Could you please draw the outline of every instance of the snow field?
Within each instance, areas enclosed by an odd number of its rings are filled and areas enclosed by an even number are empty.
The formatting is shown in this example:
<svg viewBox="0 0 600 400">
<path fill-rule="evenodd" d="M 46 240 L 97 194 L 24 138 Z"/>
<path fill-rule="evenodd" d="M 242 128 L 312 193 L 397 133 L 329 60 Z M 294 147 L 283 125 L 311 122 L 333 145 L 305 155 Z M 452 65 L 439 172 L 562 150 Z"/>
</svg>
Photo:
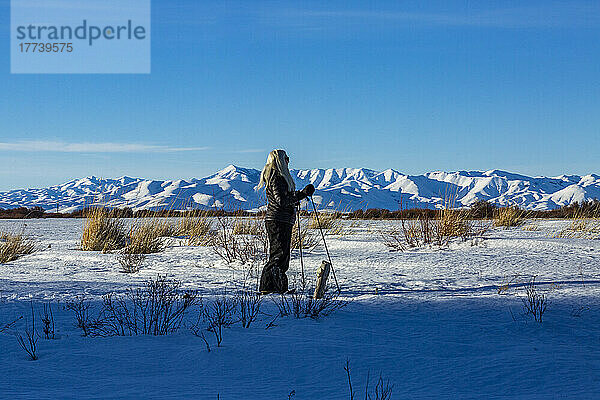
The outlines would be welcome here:
<svg viewBox="0 0 600 400">
<path fill-rule="evenodd" d="M 25 328 L 24 319 L 0 335 L 0 398 L 34 399 L 167 398 L 229 399 L 286 399 L 293 389 L 296 399 L 349 399 L 344 364 L 349 358 L 354 386 L 360 398 L 368 370 L 373 382 L 380 372 L 395 385 L 392 399 L 551 398 L 595 399 L 600 393 L 599 275 L 600 240 L 552 238 L 567 221 L 540 221 L 538 230 L 491 230 L 482 241 L 455 242 L 447 249 L 426 248 L 399 253 L 387 251 L 379 236 L 396 222 L 364 221 L 346 228 L 351 234 L 328 237 L 328 244 L 345 299 L 351 304 L 322 320 L 279 318 L 273 328 L 264 329 L 272 317 L 264 314 L 247 330 L 237 324 L 224 333 L 223 347 L 207 352 L 204 343 L 187 329 L 198 317 L 191 312 L 180 331 L 170 336 L 91 338 L 81 336 L 71 312 L 63 308 L 66 301 L 85 292 L 97 308 L 101 294 L 136 286 L 160 273 L 182 281 L 185 288 L 198 289 L 206 302 L 226 288 L 232 290 L 244 273 L 242 265 L 227 265 L 208 248 L 176 246 L 149 257 L 138 274 L 121 274 L 114 255 L 77 251 L 83 220 L 26 220 L 26 231 L 37 238 L 41 251 L 0 267 L 0 326 L 22 315 L 30 319 L 30 300 L 38 315 L 44 302 L 51 302 L 55 313 L 57 340 L 38 340 L 39 360 L 30 362 L 13 335 Z M 551 302 L 541 325 L 522 312 L 523 286 L 534 274 Z M 315 271 L 325 253 L 319 246 L 305 259 L 306 270 Z M 0 229 L 18 229 L 24 221 L 0 221 Z M 272 315 L 277 311 L 272 299 L 266 299 L 262 311 Z M 291 283 L 300 267 L 296 256 L 290 266 Z M 511 282 L 507 290 L 498 295 L 498 286 Z"/>
</svg>

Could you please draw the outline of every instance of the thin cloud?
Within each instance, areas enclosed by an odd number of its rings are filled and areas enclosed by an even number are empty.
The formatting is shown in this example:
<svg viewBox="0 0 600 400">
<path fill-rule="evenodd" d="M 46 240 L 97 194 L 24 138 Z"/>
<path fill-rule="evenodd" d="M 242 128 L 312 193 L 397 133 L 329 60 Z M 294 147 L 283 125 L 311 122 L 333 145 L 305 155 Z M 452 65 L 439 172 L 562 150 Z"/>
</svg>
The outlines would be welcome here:
<svg viewBox="0 0 600 400">
<path fill-rule="evenodd" d="M 176 147 L 156 145 L 151 145 L 135 143 L 115 143 L 111 142 L 97 143 L 81 142 L 83 143 L 69 143 L 57 141 L 23 141 L 19 142 L 0 142 L 0 151 L 37 152 L 53 152 L 76 153 L 161 153 L 178 152 L 201 151 L 208 150 L 210 147 Z"/>
</svg>

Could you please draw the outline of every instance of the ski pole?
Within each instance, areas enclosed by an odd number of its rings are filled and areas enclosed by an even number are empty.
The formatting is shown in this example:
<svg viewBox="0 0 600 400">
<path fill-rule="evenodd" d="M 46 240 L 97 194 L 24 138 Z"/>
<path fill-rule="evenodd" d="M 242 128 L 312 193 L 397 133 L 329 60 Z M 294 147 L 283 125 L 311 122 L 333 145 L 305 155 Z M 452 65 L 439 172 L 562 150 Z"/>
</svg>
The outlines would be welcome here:
<svg viewBox="0 0 600 400">
<path fill-rule="evenodd" d="M 310 199 L 312 204 L 315 215 L 318 227 L 322 237 L 327 256 L 331 267 L 338 292 L 342 292 L 341 291 L 336 275 L 326 243 L 325 236 L 321 227 L 321 225 L 319 219 L 317 210 L 313 199 L 312 196 L 309 196 Z"/>
<path fill-rule="evenodd" d="M 297 209 L 298 231 L 298 233 L 297 231 L 299 242 L 299 251 L 301 267 L 301 275 L 302 289 L 304 292 L 306 285 L 304 270 L 303 258 L 302 247 L 301 225 L 300 220 L 300 206 L 298 203 L 297 208 Z"/>
</svg>

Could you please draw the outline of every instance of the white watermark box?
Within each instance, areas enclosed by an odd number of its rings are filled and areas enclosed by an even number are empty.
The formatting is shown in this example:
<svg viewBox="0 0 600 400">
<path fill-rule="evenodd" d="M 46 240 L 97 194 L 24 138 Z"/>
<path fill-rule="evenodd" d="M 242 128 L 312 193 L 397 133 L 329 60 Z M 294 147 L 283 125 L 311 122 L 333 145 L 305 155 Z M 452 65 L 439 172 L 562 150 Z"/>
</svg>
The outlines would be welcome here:
<svg viewBox="0 0 600 400">
<path fill-rule="evenodd" d="M 120 73 L 145 74 L 151 72 L 151 21 L 150 0 L 11 0 L 11 73 Z"/>
</svg>

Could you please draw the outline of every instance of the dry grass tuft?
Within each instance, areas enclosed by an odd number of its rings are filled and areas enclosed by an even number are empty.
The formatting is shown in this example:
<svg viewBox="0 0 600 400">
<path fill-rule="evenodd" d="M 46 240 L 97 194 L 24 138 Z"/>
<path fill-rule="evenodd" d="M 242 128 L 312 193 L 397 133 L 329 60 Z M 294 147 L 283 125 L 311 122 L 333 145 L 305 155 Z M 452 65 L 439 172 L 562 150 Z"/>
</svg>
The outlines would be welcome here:
<svg viewBox="0 0 600 400">
<path fill-rule="evenodd" d="M 452 238 L 456 237 L 467 238 L 472 232 L 468 211 L 464 210 L 457 210 L 446 207 L 439 212 L 438 216 L 434 221 L 434 230 L 439 231 L 438 236 Z"/>
<path fill-rule="evenodd" d="M 126 252 L 132 254 L 147 254 L 162 252 L 166 246 L 164 238 L 172 235 L 173 228 L 168 220 L 156 218 L 145 218 L 140 221 L 134 222 L 129 231 L 127 241 Z"/>
<path fill-rule="evenodd" d="M 341 214 L 337 212 L 318 212 L 318 220 L 316 215 L 312 214 L 308 224 L 308 229 L 319 229 L 320 225 L 320 228 L 326 231 L 326 234 L 333 235 L 341 235 L 345 233 L 343 225 L 340 218 Z"/>
<path fill-rule="evenodd" d="M 235 219 L 232 228 L 233 234 L 240 235 L 262 235 L 265 229 L 263 222 L 259 219 L 255 218 L 251 218 L 247 219 L 242 217 Z"/>
<path fill-rule="evenodd" d="M 521 229 L 525 231 L 540 231 L 541 227 L 537 224 L 532 222 L 533 223 L 529 223 L 526 225 L 522 226 L 522 228 Z"/>
<path fill-rule="evenodd" d="M 0 263 L 2 264 L 13 261 L 25 255 L 33 253 L 35 250 L 35 242 L 30 238 L 25 237 L 23 231 L 17 234 L 5 233 L 0 233 Z"/>
<path fill-rule="evenodd" d="M 506 228 L 511 227 L 517 227 L 523 225 L 525 221 L 526 217 L 525 211 L 516 206 L 509 206 L 497 209 L 494 218 L 494 225 L 497 227 L 502 227 Z"/>
<path fill-rule="evenodd" d="M 335 213 L 321 212 L 318 216 L 318 221 L 314 213 L 311 217 L 308 226 L 309 229 L 318 229 L 319 227 L 322 229 L 329 229 L 333 227 L 337 219 Z"/>
<path fill-rule="evenodd" d="M 108 252 L 124 249 L 124 253 L 133 254 L 143 254 L 156 253 L 164 250 L 165 246 L 164 238 L 175 235 L 177 231 L 176 227 L 167 219 L 155 217 L 134 219 L 128 231 L 122 219 L 117 217 L 115 211 L 104 208 L 94 208 L 87 212 L 81 243 L 82 250 Z"/>
<path fill-rule="evenodd" d="M 188 246 L 201 246 L 209 244 L 210 234 L 212 224 L 206 212 L 200 211 L 194 212 L 186 213 L 180 222 L 179 229 L 180 234 L 186 237 Z"/>
<path fill-rule="evenodd" d="M 582 211 L 578 211 L 573 214 L 570 223 L 568 227 L 558 232 L 554 237 L 561 238 L 597 239 L 600 238 L 600 212 L 593 213 L 591 218 Z"/>
<path fill-rule="evenodd" d="M 90 209 L 86 213 L 86 217 L 81 242 L 82 251 L 98 251 L 107 252 L 120 249 L 126 245 L 127 237 L 124 225 L 121 219 L 115 217 L 114 212 L 105 208 L 98 207 Z"/>
</svg>

